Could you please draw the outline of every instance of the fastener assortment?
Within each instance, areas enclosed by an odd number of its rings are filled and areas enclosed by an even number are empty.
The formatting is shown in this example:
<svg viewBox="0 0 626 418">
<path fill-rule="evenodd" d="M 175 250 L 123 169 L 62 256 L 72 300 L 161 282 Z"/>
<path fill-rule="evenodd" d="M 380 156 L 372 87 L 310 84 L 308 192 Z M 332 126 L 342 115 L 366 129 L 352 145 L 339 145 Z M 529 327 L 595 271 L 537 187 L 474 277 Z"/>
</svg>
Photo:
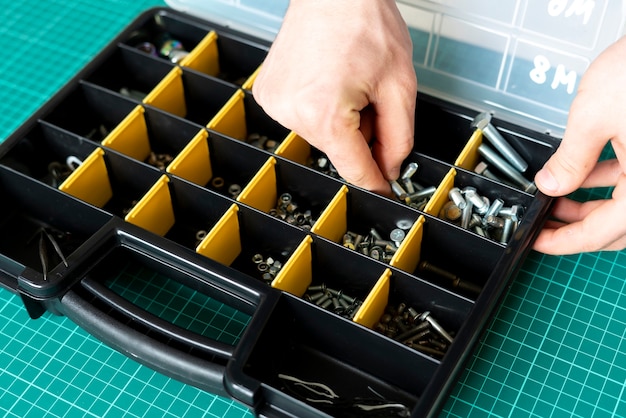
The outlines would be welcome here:
<svg viewBox="0 0 626 418">
<path fill-rule="evenodd" d="M 313 400 L 296 399 L 285 383 L 325 384 L 344 399 L 356 399 L 354 387 L 369 388 L 380 401 L 376 407 L 409 411 L 413 417 L 430 415 L 438 398 L 454 384 L 453 371 L 460 370 L 507 284 L 513 276 L 550 207 L 551 200 L 502 170 L 511 168 L 523 178 L 530 177 L 548 160 L 558 142 L 548 135 L 493 119 L 493 124 L 527 165 L 525 171 L 494 149 L 500 160 L 491 157 L 490 148 L 502 147 L 487 116 L 469 125 L 478 111 L 425 95 L 419 97 L 414 148 L 402 164 L 400 178 L 391 184 L 395 199 L 353 186 L 339 177 L 327 157 L 263 112 L 250 91 L 271 43 L 237 30 L 164 8 L 145 12 L 24 125 L 0 145 L 0 195 L 7 204 L 0 207 L 0 284 L 20 296 L 33 319 L 47 311 L 68 316 L 94 335 L 150 367 L 208 391 L 232 397 L 270 417 L 276 406 L 292 416 L 317 416 L 323 411 Z M 244 331 L 224 343 L 153 317 L 107 286 L 113 276 L 122 284 L 127 264 L 131 271 L 159 274 L 242 313 Z"/>
</svg>

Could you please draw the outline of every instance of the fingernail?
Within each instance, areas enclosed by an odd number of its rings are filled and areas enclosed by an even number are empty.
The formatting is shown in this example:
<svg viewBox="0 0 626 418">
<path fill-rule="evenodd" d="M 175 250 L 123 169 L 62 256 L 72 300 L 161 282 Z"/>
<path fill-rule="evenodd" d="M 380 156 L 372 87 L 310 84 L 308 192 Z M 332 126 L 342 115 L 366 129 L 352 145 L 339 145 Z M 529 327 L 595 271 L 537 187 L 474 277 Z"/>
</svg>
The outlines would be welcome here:
<svg viewBox="0 0 626 418">
<path fill-rule="evenodd" d="M 535 181 L 539 188 L 547 192 L 557 192 L 559 189 L 559 183 L 549 170 L 545 168 L 540 169 L 535 176 Z"/>
</svg>

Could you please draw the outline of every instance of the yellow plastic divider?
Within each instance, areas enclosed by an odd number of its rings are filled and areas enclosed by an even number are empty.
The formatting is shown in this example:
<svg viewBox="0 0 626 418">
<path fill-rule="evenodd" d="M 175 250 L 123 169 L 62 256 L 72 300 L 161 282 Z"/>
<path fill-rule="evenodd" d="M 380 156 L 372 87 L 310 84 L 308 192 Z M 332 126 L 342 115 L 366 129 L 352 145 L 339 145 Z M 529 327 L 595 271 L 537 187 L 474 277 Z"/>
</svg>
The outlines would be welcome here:
<svg viewBox="0 0 626 418">
<path fill-rule="evenodd" d="M 208 132 L 202 128 L 172 161 L 166 169 L 167 172 L 201 186 L 206 185 L 213 176 L 208 141 Z"/>
<path fill-rule="evenodd" d="M 248 135 L 244 100 L 245 94 L 242 90 L 237 90 L 227 102 L 207 124 L 207 128 L 217 131 L 223 134 L 242 141 L 245 141 Z"/>
<path fill-rule="evenodd" d="M 178 67 L 174 67 L 144 99 L 143 102 L 181 117 L 185 117 L 187 113 L 185 98 L 184 87 L 182 79 L 182 69 Z"/>
<path fill-rule="evenodd" d="M 311 232 L 319 235 L 336 242 L 341 242 L 342 238 L 347 230 L 347 198 L 348 190 L 347 186 L 343 185 L 342 186 L 334 197 L 318 218 L 311 230 Z"/>
<path fill-rule="evenodd" d="M 312 253 L 311 249 L 312 239 L 310 235 L 306 235 L 304 239 L 296 249 L 294 253 L 283 266 L 271 284 L 272 287 L 288 292 L 299 297 L 303 296 L 312 282 Z"/>
<path fill-rule="evenodd" d="M 220 71 L 217 40 L 218 36 L 215 31 L 210 31 L 185 58 L 181 60 L 180 65 L 213 76 L 217 76 Z"/>
<path fill-rule="evenodd" d="M 424 210 L 425 212 L 434 216 L 438 216 L 440 211 L 443 206 L 449 199 L 448 195 L 450 190 L 454 187 L 454 182 L 456 174 L 456 170 L 453 168 L 451 168 L 444 178 L 427 204 Z"/>
<path fill-rule="evenodd" d="M 233 204 L 220 219 L 207 235 L 196 248 L 196 252 L 225 265 L 230 266 L 242 251 L 238 214 L 239 209 L 237 205 Z"/>
<path fill-rule="evenodd" d="M 311 154 L 311 146 L 302 138 L 294 132 L 292 130 L 277 148 L 275 154 L 302 165 L 308 165 L 308 160 Z"/>
<path fill-rule="evenodd" d="M 242 85 L 242 88 L 249 90 L 251 89 L 261 69 L 261 66 L 259 66 L 248 78 Z"/>
<path fill-rule="evenodd" d="M 278 195 L 277 188 L 277 180 L 275 167 L 276 163 L 276 159 L 270 156 L 268 159 L 255 175 L 248 185 L 247 184 L 237 198 L 237 201 L 244 203 L 267 213 L 272 209 L 276 207 Z"/>
<path fill-rule="evenodd" d="M 164 174 L 157 181 L 125 217 L 126 221 L 137 226 L 141 227 L 158 235 L 163 236 L 171 229 L 175 222 L 174 211 L 168 184 L 170 179 Z"/>
<path fill-rule="evenodd" d="M 423 225 L 425 221 L 425 218 L 422 214 L 416 221 L 409 231 L 398 249 L 390 261 L 390 265 L 410 273 L 414 272 L 420 260 L 422 239 L 423 239 Z"/>
<path fill-rule="evenodd" d="M 384 312 L 389 300 L 391 269 L 386 269 L 381 276 L 360 307 L 355 314 L 353 321 L 371 329 L 380 319 Z"/>
<path fill-rule="evenodd" d="M 149 140 L 147 127 L 144 116 L 145 110 L 142 106 L 137 106 L 118 124 L 102 142 L 103 145 L 126 155 L 140 161 L 145 161 L 148 157 L 151 150 Z"/>
<path fill-rule="evenodd" d="M 479 145 L 482 143 L 482 132 L 480 129 L 476 129 L 457 158 L 454 164 L 465 169 L 472 171 L 478 163 L 480 159 L 480 156 L 477 150 Z"/>
<path fill-rule="evenodd" d="M 83 162 L 75 171 L 71 173 L 65 181 L 59 186 L 59 190 L 67 193 L 79 199 L 101 208 L 113 197 L 113 192 L 108 173 L 104 159 L 104 151 L 100 148 L 96 148 Z"/>
</svg>

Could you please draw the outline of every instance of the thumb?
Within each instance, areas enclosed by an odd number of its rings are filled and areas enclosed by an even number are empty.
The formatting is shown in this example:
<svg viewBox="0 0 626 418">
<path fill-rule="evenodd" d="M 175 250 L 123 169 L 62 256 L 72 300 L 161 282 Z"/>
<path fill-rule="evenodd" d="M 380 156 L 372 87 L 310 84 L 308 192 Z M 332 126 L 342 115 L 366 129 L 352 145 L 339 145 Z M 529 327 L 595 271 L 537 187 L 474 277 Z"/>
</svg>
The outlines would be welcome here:
<svg viewBox="0 0 626 418">
<path fill-rule="evenodd" d="M 587 106 L 584 95 L 579 94 L 572 104 L 565 133 L 557 150 L 538 172 L 535 177 L 535 182 L 538 188 L 544 193 L 551 196 L 561 196 L 571 193 L 580 187 L 594 168 L 609 137 L 602 127 L 605 118 L 594 111 L 593 106 Z"/>
</svg>

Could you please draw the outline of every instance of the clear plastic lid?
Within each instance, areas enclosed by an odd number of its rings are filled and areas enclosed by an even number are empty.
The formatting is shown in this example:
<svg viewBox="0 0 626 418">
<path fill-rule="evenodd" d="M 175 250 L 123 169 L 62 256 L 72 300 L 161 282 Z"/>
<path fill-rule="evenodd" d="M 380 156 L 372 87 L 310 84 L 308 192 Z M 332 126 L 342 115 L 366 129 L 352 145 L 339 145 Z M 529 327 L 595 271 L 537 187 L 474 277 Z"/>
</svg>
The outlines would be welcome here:
<svg viewBox="0 0 626 418">
<path fill-rule="evenodd" d="M 590 0 L 398 0 L 398 6 L 409 26 L 414 46 L 413 56 L 420 90 L 440 98 L 484 111 L 494 112 L 496 117 L 560 137 L 564 129 L 570 104 L 576 92 L 582 75 L 594 58 L 623 34 L 626 11 L 626 1 Z M 172 7 L 271 41 L 278 31 L 289 0 L 166 0 Z"/>
</svg>

